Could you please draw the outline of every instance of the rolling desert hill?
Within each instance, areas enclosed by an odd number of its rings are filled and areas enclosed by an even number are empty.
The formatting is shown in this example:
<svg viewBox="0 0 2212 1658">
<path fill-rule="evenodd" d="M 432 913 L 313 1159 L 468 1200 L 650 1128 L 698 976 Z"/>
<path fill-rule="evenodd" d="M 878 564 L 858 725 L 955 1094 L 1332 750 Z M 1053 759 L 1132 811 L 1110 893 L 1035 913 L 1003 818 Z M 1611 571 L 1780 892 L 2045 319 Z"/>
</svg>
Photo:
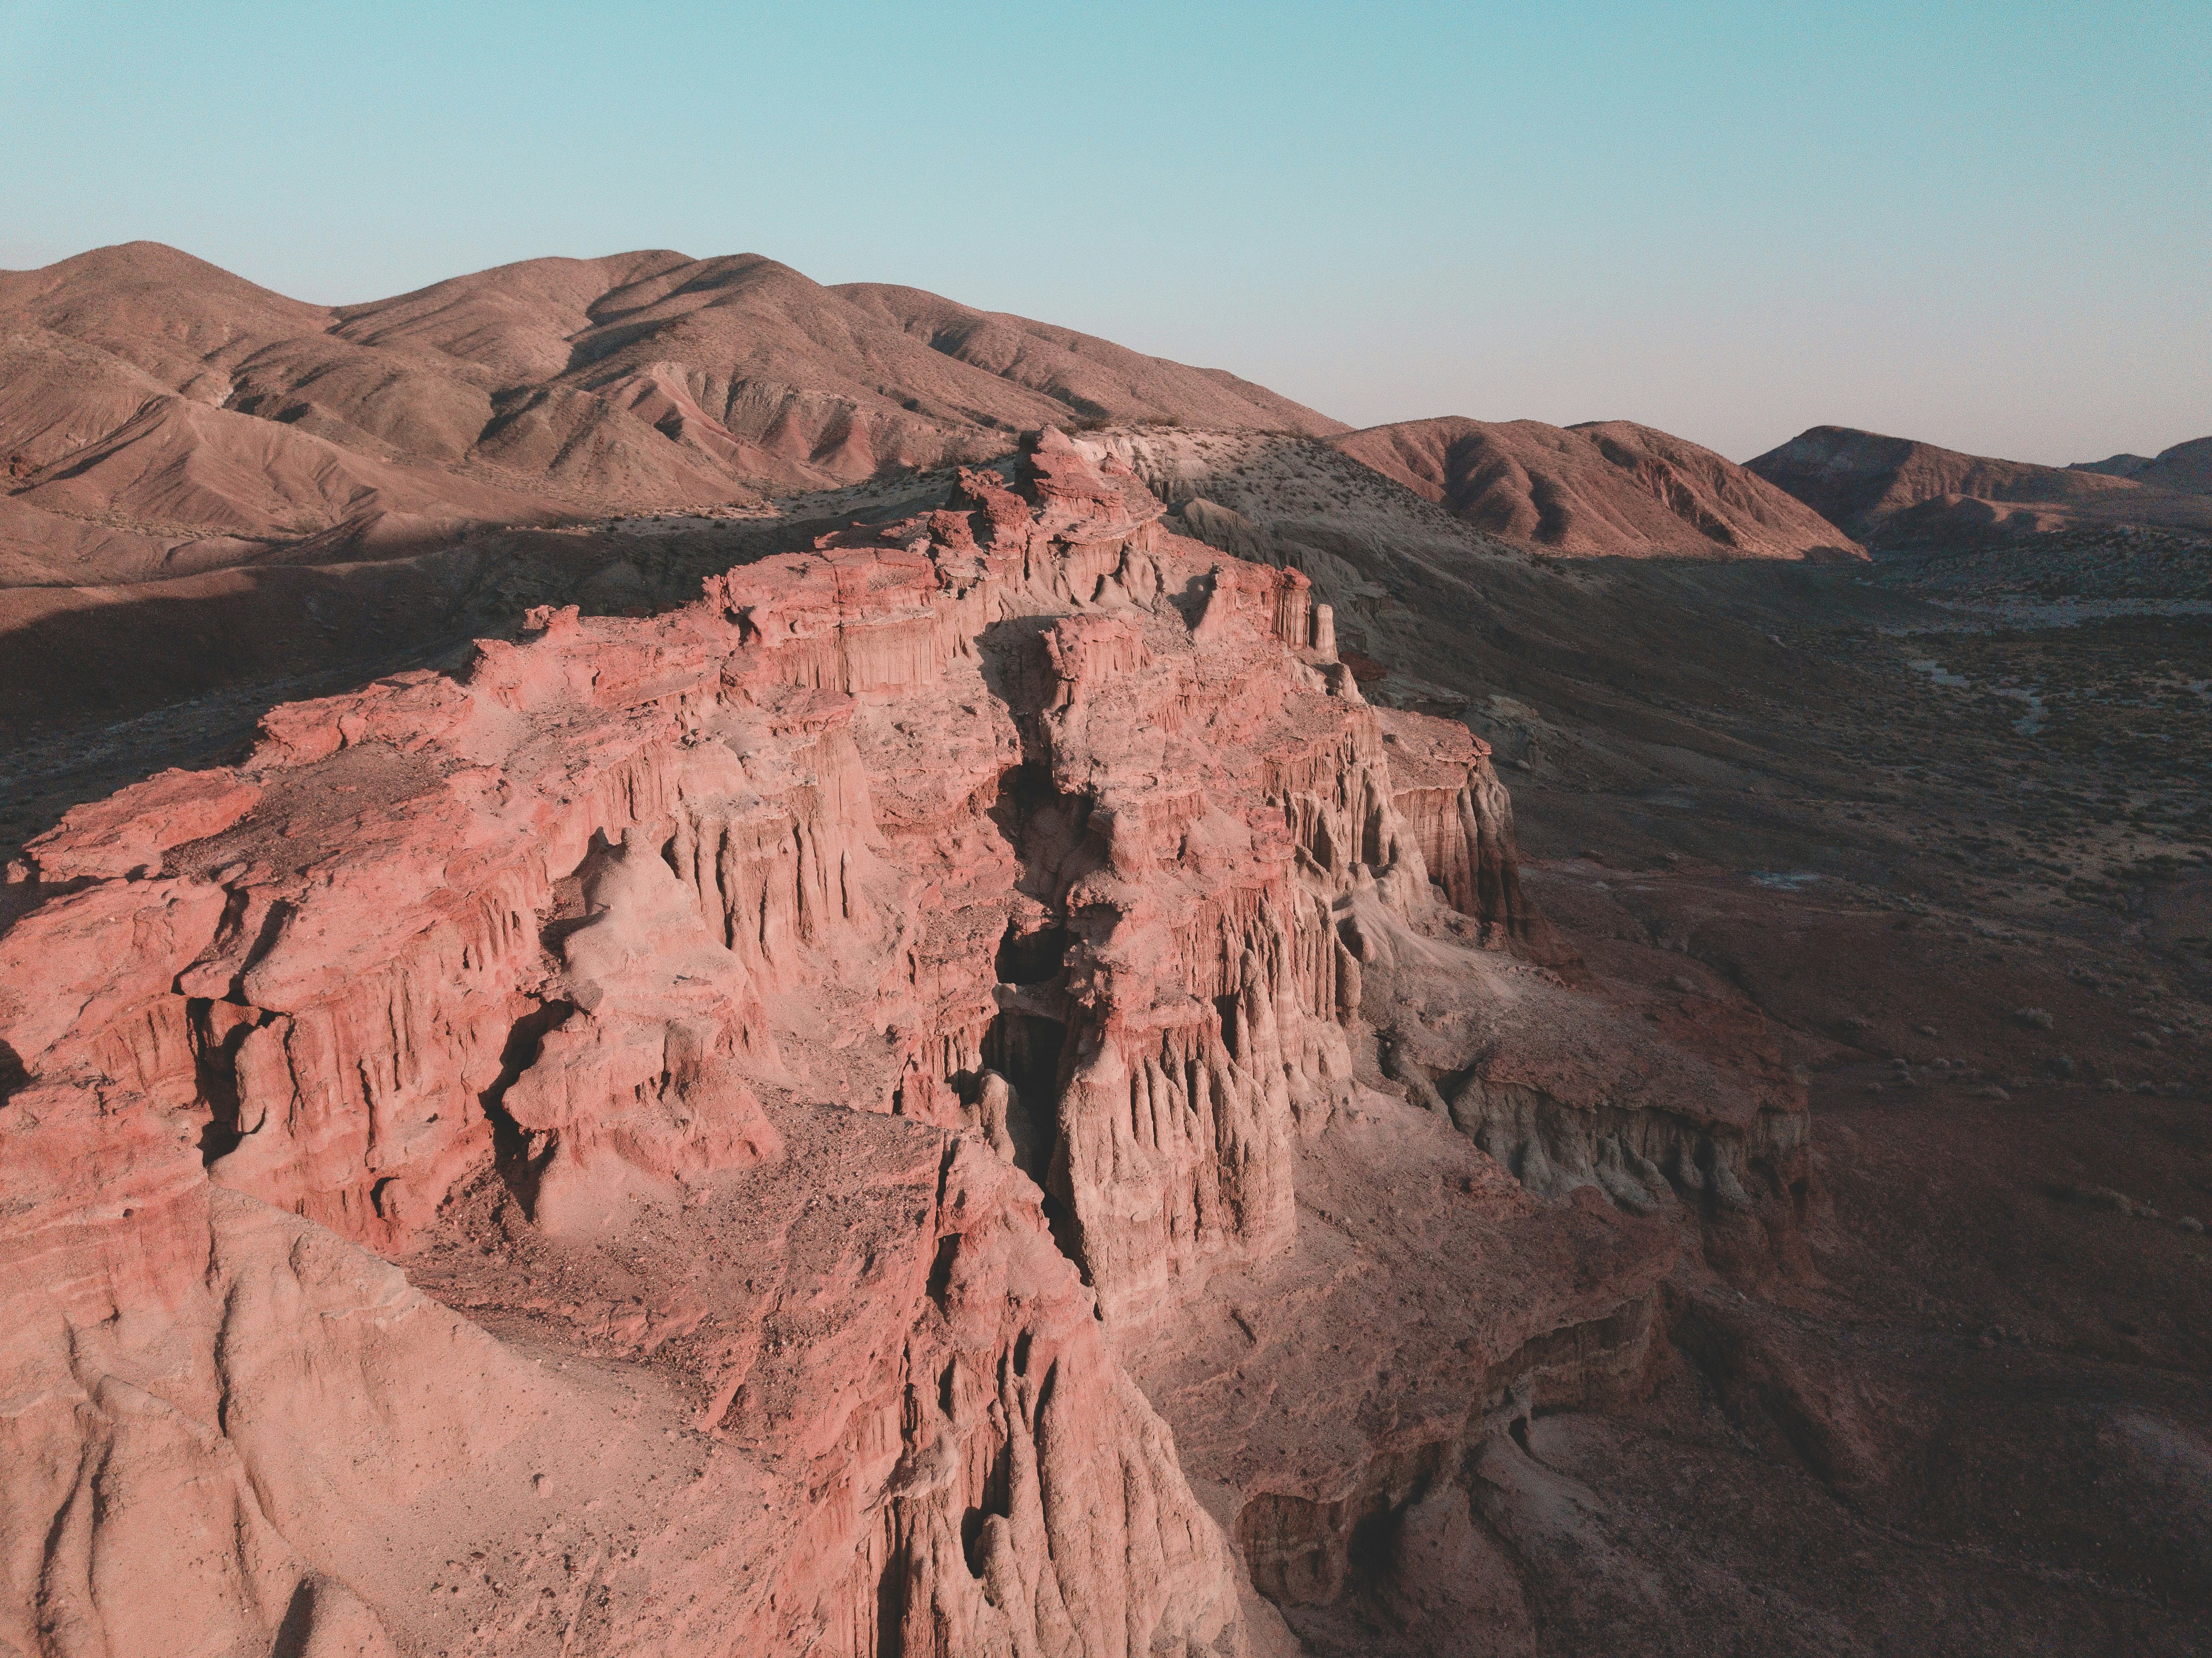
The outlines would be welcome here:
<svg viewBox="0 0 2212 1658">
<path fill-rule="evenodd" d="M 676 509 L 776 520 L 769 495 L 831 489 L 902 469 L 984 459 L 1014 449 L 1018 430 L 1114 419 L 1331 433 L 1343 427 L 1234 375 L 1167 362 L 1063 328 L 974 309 L 911 288 L 869 284 L 830 288 L 754 255 L 699 261 L 668 252 L 526 261 L 372 303 L 328 308 L 288 299 L 163 245 L 137 242 L 0 276 L 0 719 L 93 710 L 112 717 L 226 684 L 373 664 L 406 645 L 434 648 L 497 622 L 473 603 L 507 569 L 514 531 L 557 531 Z M 532 545 L 566 568 L 577 543 Z"/>
<path fill-rule="evenodd" d="M 2060 468 L 1968 455 L 1922 442 L 1838 427 L 1816 427 L 1746 464 L 1749 470 L 1808 505 L 1869 545 L 1907 547 L 1971 544 L 2074 528 L 2133 524 L 2212 531 L 2212 491 L 2208 491 L 2206 456 L 2212 453 L 2212 439 L 2180 445 L 2138 469 L 2128 470 L 2137 457 L 2118 456 L 2094 467 Z"/>
<path fill-rule="evenodd" d="M 2212 493 L 2212 438 L 2203 438 L 2172 446 L 2154 457 L 2126 452 L 2117 453 L 2101 461 L 2074 464 L 2067 470 L 2104 473 L 2187 493 Z"/>
<path fill-rule="evenodd" d="M 834 488 L 890 468 L 989 458 L 1011 447 L 1012 433 L 1055 422 L 1163 419 L 1328 433 L 1340 425 L 1230 374 L 1166 362 L 1063 328 L 973 310 L 916 290 L 871 284 L 829 288 L 757 255 L 696 261 L 671 252 L 532 261 L 478 273 L 383 301 L 330 308 L 289 301 L 169 247 L 142 243 L 105 248 L 37 270 L 0 274 L 0 441 L 12 497 L 25 507 L 106 523 L 133 537 L 82 569 L 84 579 L 127 579 L 173 562 L 191 539 L 228 536 L 274 539 L 343 531 L 385 544 L 452 523 L 521 522 L 714 504 L 757 506 L 763 491 Z"/>
<path fill-rule="evenodd" d="M 1364 429 L 1333 440 L 1343 452 L 1486 531 L 1570 556 L 1653 556 L 1851 558 L 1862 556 L 1856 545 L 1819 513 L 1748 471 L 1699 446 L 1633 422 L 1614 421 L 1559 428 L 1532 421 L 1492 422 L 1443 417 Z"/>
<path fill-rule="evenodd" d="M 2191 440 L 2168 447 L 2147 464 L 2136 476 L 2143 483 L 2184 493 L 2212 495 L 2212 436 Z"/>
<path fill-rule="evenodd" d="M 2069 463 L 2067 471 L 2099 473 L 2122 478 L 2134 478 L 2152 463 L 2152 458 L 2128 452 L 2119 452 L 2100 461 Z"/>
<path fill-rule="evenodd" d="M 1206 432 L 1313 457 L 1303 446 L 1339 442 L 1345 459 L 1316 464 L 1346 499 L 1385 503 L 1361 522 L 1386 540 L 1457 523 L 1493 555 L 1515 544 L 1551 554 L 1816 556 L 1848 543 L 1802 506 L 1710 452 L 1644 428 L 1422 422 L 1360 434 L 1234 375 L 1168 362 L 1070 331 L 888 284 L 825 287 L 757 256 L 696 260 L 667 251 L 521 262 L 386 300 L 328 308 L 289 300 L 167 246 L 139 243 L 97 250 L 38 270 L 0 274 L 0 720 L 60 738 L 56 721 L 125 720 L 182 700 L 422 659 L 471 635 L 512 626 L 519 594 L 626 608 L 686 600 L 665 580 L 691 553 L 636 568 L 637 539 L 599 533 L 673 514 L 726 524 L 722 554 L 836 514 L 947 485 L 934 471 L 1006 454 L 1035 429 Z M 1304 484 L 1268 505 L 1279 519 Z"/>
</svg>

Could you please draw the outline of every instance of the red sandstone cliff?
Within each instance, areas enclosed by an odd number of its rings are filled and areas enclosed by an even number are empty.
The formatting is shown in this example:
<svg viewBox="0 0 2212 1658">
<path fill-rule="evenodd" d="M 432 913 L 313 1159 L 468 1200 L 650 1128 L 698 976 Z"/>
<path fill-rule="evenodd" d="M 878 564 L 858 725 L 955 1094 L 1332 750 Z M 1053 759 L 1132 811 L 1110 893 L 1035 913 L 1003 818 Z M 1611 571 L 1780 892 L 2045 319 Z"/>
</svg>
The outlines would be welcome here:
<svg viewBox="0 0 2212 1658">
<path fill-rule="evenodd" d="M 71 814 L 12 871 L 21 917 L 0 938 L 8 1435 L 0 1635 L 26 1653 L 150 1653 L 189 1626 L 200 1649 L 1126 1654 L 1263 1649 L 1284 1631 L 1249 1583 L 1291 1605 L 1352 1593 L 1352 1534 L 1367 1515 L 1437 1489 L 1533 1400 L 1603 1400 L 1648 1371 L 1658 1281 L 1700 1215 L 1721 1226 L 1802 1186 L 1802 1091 L 1756 1052 L 1659 1037 L 1567 983 L 1576 963 L 1520 890 L 1504 792 L 1465 727 L 1365 705 L 1306 579 L 1170 535 L 1133 475 L 1047 432 L 1020 483 L 970 472 L 945 508 L 729 570 L 690 607 L 646 622 L 542 610 L 520 643 L 486 642 L 460 678 L 420 672 L 276 712 L 236 769 L 166 775 Z M 1255 1416 L 1243 1379 L 1259 1352 L 1280 1382 Z"/>
</svg>

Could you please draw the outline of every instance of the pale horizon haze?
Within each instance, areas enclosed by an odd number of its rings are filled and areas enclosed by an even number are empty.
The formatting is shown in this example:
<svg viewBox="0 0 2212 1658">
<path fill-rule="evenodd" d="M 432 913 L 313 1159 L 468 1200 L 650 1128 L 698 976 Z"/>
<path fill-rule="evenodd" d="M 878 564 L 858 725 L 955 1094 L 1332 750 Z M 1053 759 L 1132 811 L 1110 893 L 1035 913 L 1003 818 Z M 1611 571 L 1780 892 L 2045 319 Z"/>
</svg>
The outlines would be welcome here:
<svg viewBox="0 0 2212 1658">
<path fill-rule="evenodd" d="M 0 1 L 0 267 L 22 270 L 125 240 L 159 240 L 299 299 L 356 302 L 520 258 L 655 248 L 768 254 L 818 281 L 902 282 L 1242 375 L 1358 426 L 1431 416 L 1644 422 L 1744 459 L 1821 422 L 2052 465 L 2159 449 L 2212 433 L 2212 8 L 2197 5 L 1175 6 L 826 5 L 102 6 Z"/>
</svg>

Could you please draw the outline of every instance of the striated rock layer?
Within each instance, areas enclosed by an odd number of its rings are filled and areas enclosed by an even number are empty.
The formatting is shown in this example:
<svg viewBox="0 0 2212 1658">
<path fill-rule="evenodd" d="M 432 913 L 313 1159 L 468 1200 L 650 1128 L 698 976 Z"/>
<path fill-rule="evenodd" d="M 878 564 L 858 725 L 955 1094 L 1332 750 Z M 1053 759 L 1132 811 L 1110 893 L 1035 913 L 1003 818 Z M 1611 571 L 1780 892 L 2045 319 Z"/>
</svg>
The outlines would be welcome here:
<svg viewBox="0 0 2212 1658">
<path fill-rule="evenodd" d="M 1381 1515 L 1465 1552 L 1471 1458 L 1537 1399 L 1604 1400 L 1649 1374 L 1659 1282 L 1695 1226 L 1802 1199 L 1802 1093 L 1782 1074 L 1607 1016 L 1520 885 L 1505 793 L 1465 727 L 1366 705 L 1307 579 L 1172 536 L 1134 475 L 1046 431 L 1019 480 L 968 471 L 945 507 L 730 569 L 688 608 L 644 622 L 540 610 L 520 643 L 485 642 L 458 679 L 422 672 L 272 712 L 237 768 L 164 776 L 71 813 L 10 870 L 21 918 L 0 938 L 0 1166 L 8 1169 L 7 1490 L 0 1512 L 0 1637 L 21 1652 L 1238 1653 L 1289 1640 L 1273 1608 L 1393 1594 L 1431 1619 L 1473 1614 L 1410 1569 L 1378 1588 L 1354 1570 L 1352 1533 Z M 1247 1338 L 1283 1378 L 1255 1415 L 1246 1395 Z"/>
</svg>

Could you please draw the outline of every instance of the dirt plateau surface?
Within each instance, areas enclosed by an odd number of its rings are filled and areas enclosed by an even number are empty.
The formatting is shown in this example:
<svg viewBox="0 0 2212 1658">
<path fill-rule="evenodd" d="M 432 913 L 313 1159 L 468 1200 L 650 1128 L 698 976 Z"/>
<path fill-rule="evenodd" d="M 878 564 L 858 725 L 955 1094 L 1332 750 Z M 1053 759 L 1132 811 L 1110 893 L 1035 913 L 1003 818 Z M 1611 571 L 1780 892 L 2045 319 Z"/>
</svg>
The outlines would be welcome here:
<svg viewBox="0 0 2212 1658">
<path fill-rule="evenodd" d="M 644 618 L 548 605 L 458 666 L 268 711 L 249 755 L 78 805 L 25 847 L 0 904 L 0 1652 L 51 1655 L 792 1653 L 900 1655 L 2194 1652 L 2212 1599 L 2206 1070 L 2197 1035 L 2202 863 L 2135 846 L 2196 810 L 2170 744 L 2142 738 L 2139 812 L 2059 815 L 2084 851 L 1990 823 L 1957 842 L 1875 789 L 1838 811 L 1850 853 L 1747 868 L 1738 829 L 1802 850 L 1828 730 L 1763 711 L 1769 742 L 1691 754 L 1683 710 L 1606 748 L 1596 715 L 1551 720 L 1424 645 L 1370 572 L 1284 553 L 1290 534 L 1187 492 L 1176 514 L 1115 450 L 1044 432 L 1017 469 L 960 471 L 943 503 L 714 574 L 697 601 Z M 1765 632 L 1730 673 L 1890 686 L 1899 767 L 1972 771 L 2028 708 L 2003 641 L 1916 647 L 1965 671 L 1800 665 Z M 1962 858 L 2051 871 L 2001 906 L 1935 874 Z M 1504 786 L 1484 723 L 1553 827 L 1527 861 Z M 1735 805 L 1702 815 L 1703 854 L 1664 850 L 1688 780 Z M 1507 598 L 1559 584 L 1500 565 Z M 2161 671 L 2191 687 L 2192 635 Z"/>
</svg>

